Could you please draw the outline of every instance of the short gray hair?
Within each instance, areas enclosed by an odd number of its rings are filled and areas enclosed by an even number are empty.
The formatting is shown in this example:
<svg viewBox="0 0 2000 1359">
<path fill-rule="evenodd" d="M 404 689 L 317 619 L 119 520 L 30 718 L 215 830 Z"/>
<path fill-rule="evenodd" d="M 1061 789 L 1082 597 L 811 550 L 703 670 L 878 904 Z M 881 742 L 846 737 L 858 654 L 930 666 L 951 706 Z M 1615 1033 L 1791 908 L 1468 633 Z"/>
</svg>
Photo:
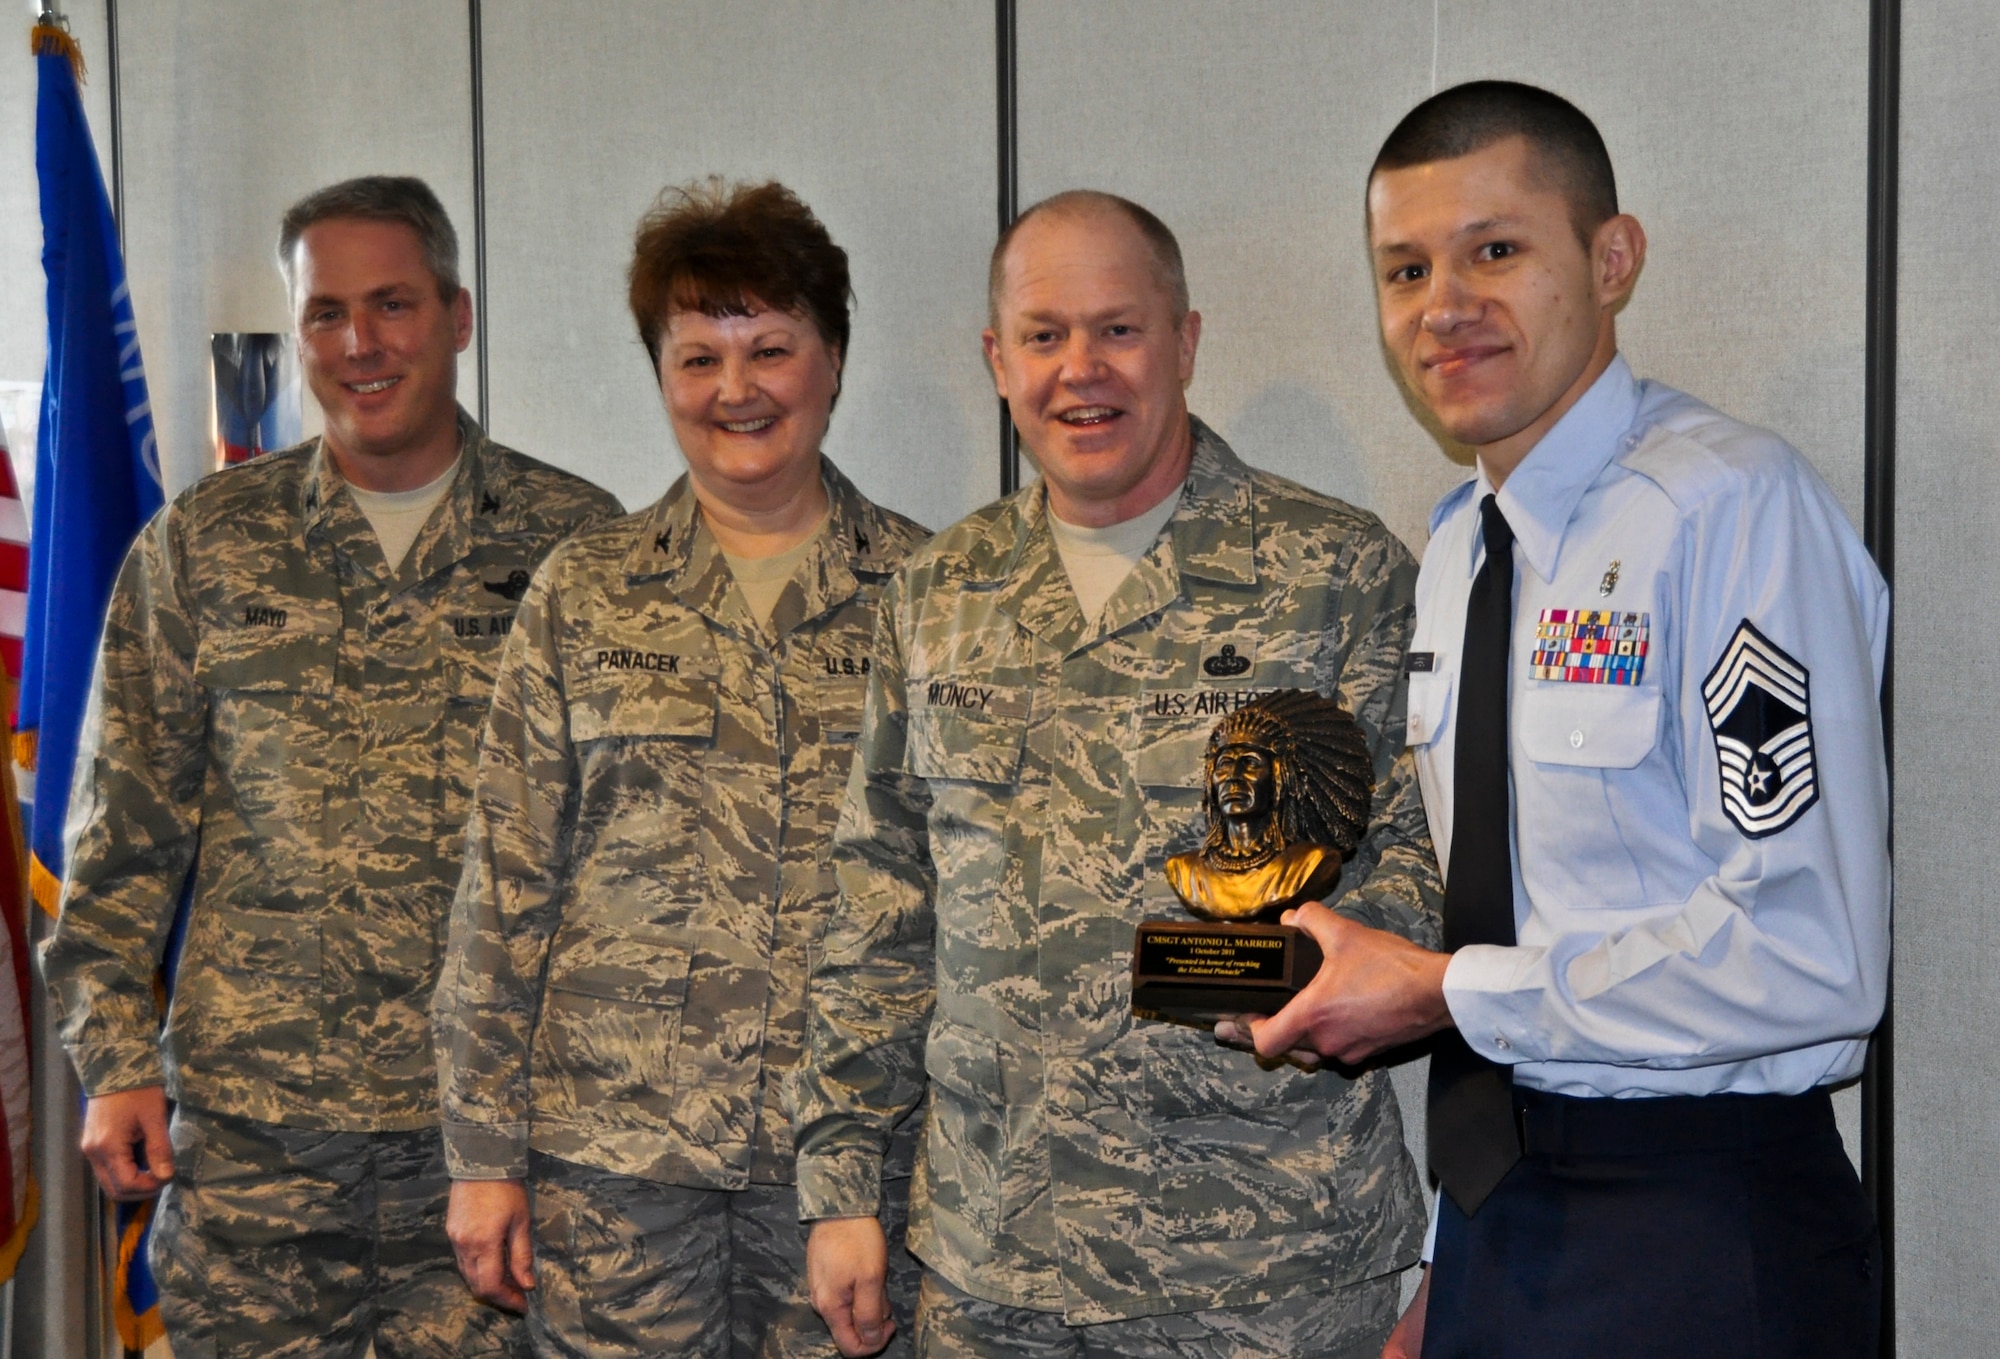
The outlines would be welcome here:
<svg viewBox="0 0 2000 1359">
<path fill-rule="evenodd" d="M 294 203 L 284 214 L 277 250 L 278 263 L 289 293 L 296 290 L 295 250 L 305 230 L 316 223 L 336 219 L 359 219 L 400 223 L 411 228 L 417 236 L 426 266 L 436 279 L 440 298 L 449 303 L 462 290 L 458 270 L 458 237 L 439 199 L 424 181 L 416 177 L 375 175 L 346 180 L 311 192 Z"/>
</svg>

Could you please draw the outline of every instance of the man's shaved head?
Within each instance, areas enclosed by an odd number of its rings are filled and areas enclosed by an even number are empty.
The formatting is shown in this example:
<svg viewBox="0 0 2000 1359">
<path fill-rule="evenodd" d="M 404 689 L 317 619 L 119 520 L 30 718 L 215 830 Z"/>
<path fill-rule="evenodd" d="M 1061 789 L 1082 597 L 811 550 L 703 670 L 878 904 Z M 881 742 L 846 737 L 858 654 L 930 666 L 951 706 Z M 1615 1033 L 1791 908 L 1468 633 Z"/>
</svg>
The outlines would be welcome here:
<svg viewBox="0 0 2000 1359">
<path fill-rule="evenodd" d="M 1033 219 L 1047 215 L 1078 217 L 1112 213 L 1127 220 L 1146 241 L 1153 259 L 1156 279 L 1169 298 L 1176 323 L 1190 311 L 1190 301 L 1181 251 L 1173 232 L 1152 212 L 1131 200 L 1104 191 L 1077 189 L 1056 194 L 1027 208 L 1000 236 L 992 251 L 989 270 L 989 325 L 997 327 L 1008 252 L 1018 232 Z"/>
</svg>

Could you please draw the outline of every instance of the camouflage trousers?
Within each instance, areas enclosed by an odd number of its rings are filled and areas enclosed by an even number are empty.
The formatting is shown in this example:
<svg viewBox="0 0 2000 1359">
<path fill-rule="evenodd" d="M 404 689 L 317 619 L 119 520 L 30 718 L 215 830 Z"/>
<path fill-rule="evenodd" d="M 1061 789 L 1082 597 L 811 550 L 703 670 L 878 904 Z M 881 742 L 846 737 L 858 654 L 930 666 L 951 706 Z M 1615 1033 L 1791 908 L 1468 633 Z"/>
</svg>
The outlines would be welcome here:
<svg viewBox="0 0 2000 1359">
<path fill-rule="evenodd" d="M 916 1359 L 1378 1359 L 1399 1312 L 1400 1284 L 1394 1275 L 1249 1306 L 1151 1316 L 1082 1326 L 1066 1325 L 1059 1313 L 1030 1310 L 980 1300 L 952 1286 L 932 1271 L 924 1272 L 917 1310 Z"/>
<path fill-rule="evenodd" d="M 519 1356 L 527 1352 L 520 1320 L 476 1301 L 459 1278 L 443 1226 L 449 1184 L 438 1130 L 377 1133 L 330 1132 L 277 1126 L 182 1106 L 170 1125 L 176 1173 L 159 1204 L 149 1254 L 174 1359 L 330 1359 L 365 1355 L 372 1342 L 377 1359 L 443 1359 L 447 1356 Z"/>
<path fill-rule="evenodd" d="M 680 1359 L 837 1359 L 838 1351 L 808 1298 L 804 1277 L 806 1227 L 799 1221 L 797 1191 L 790 1185 L 754 1185 L 739 1191 L 700 1190 L 623 1176 L 535 1153 L 530 1166 L 536 1285 L 530 1294 L 529 1329 L 537 1355 L 573 1359 L 672 1355 Z M 908 1180 L 885 1184 L 883 1222 L 890 1239 L 890 1293 L 899 1331 L 884 1355 L 907 1359 L 920 1268 L 904 1249 Z"/>
</svg>

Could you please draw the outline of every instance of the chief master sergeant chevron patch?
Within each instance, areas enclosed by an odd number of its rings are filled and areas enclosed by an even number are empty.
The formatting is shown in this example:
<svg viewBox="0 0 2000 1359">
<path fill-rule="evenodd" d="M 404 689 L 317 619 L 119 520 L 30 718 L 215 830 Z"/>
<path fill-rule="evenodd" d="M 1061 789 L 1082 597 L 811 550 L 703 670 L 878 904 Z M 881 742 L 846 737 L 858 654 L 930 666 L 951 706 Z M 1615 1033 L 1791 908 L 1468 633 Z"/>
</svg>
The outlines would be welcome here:
<svg viewBox="0 0 2000 1359">
<path fill-rule="evenodd" d="M 1810 721 L 1808 670 L 1744 619 L 1703 684 L 1703 694 L 1717 748 L 1724 812 L 1747 837 L 1768 837 L 1794 824 L 1819 798 Z"/>
</svg>

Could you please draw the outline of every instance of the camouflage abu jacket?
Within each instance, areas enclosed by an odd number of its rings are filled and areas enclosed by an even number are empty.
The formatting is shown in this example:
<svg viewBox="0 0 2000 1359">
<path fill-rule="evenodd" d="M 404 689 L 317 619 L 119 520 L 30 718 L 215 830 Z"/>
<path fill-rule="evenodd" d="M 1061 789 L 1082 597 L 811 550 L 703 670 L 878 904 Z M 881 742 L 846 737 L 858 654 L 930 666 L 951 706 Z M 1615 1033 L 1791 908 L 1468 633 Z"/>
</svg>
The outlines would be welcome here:
<svg viewBox="0 0 2000 1359">
<path fill-rule="evenodd" d="M 505 656 L 481 766 L 446 966 L 435 1004 L 448 1163 L 458 1178 L 523 1177 L 530 1149 L 628 1176 L 717 1190 L 793 1180 L 793 1151 L 779 1086 L 803 1046 L 807 968 L 836 895 L 827 850 L 860 723 L 880 589 L 924 531 L 867 501 L 829 462 L 822 465 L 833 509 L 827 527 L 778 599 L 768 626 L 753 617 L 683 478 L 653 508 L 580 536 L 554 554 L 531 588 Z M 903 1175 L 914 1152 L 914 1119 L 904 1134 Z"/>
<path fill-rule="evenodd" d="M 1197 420 L 1193 465 L 1175 515 L 1093 626 L 1085 623 L 1049 530 L 1039 484 L 975 513 L 916 553 L 885 595 L 864 729 L 834 852 L 843 897 L 812 978 L 813 1031 L 794 1097 L 803 1215 L 868 1213 L 885 1129 L 929 1082 L 930 1116 L 912 1196 L 911 1249 L 959 1289 L 1004 1304 L 1061 1312 L 1070 1324 L 1244 1304 L 1382 1275 L 1415 1259 L 1425 1215 L 1387 1074 L 1307 1073 L 1217 1046 L 1207 1031 L 1131 1018 L 1129 973 L 1134 926 L 1145 918 L 1186 918 L 1162 875 L 1165 857 L 1198 844 L 1203 743 L 1221 713 L 1251 694 L 1296 685 L 1338 696 L 1367 729 L 1378 775 L 1371 830 L 1343 875 L 1336 910 L 1431 945 L 1438 936 L 1439 883 L 1404 738 L 1403 663 L 1416 567 L 1375 517 L 1246 466 Z"/>
<path fill-rule="evenodd" d="M 176 1098 L 216 1112 L 308 1128 L 404 1130 L 437 1123 L 428 1011 L 459 863 L 478 731 L 487 710 L 500 650 L 531 572 L 559 539 L 618 512 L 617 501 L 591 484 L 493 443 L 461 412 L 465 453 L 457 477 L 393 575 L 371 527 L 317 440 L 202 478 L 152 521 L 129 552 L 113 594 L 74 787 L 62 915 L 42 962 L 60 1033 L 89 1095 L 160 1083 Z M 181 886 L 193 866 L 193 902 L 166 1031 L 160 1034 L 153 983 Z"/>
</svg>

